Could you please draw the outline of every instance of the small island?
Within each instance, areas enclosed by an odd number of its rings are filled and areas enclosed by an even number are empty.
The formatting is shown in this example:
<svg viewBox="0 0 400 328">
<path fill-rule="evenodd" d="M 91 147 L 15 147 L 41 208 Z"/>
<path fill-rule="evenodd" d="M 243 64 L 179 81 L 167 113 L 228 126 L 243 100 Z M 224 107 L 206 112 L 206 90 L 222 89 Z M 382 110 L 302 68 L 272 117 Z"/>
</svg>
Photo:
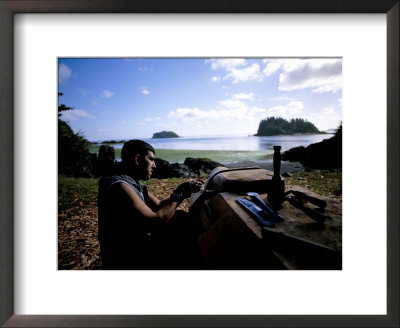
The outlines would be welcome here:
<svg viewBox="0 0 400 328">
<path fill-rule="evenodd" d="M 153 134 L 152 138 L 177 138 L 179 137 L 175 132 L 171 131 L 160 131 L 162 132 L 157 132 Z"/>
<path fill-rule="evenodd" d="M 258 130 L 256 136 L 262 136 L 285 135 L 302 134 L 323 133 L 316 128 L 314 124 L 303 119 L 299 118 L 292 119 L 288 121 L 282 118 L 276 117 L 270 117 L 265 119 L 260 122 Z"/>
</svg>

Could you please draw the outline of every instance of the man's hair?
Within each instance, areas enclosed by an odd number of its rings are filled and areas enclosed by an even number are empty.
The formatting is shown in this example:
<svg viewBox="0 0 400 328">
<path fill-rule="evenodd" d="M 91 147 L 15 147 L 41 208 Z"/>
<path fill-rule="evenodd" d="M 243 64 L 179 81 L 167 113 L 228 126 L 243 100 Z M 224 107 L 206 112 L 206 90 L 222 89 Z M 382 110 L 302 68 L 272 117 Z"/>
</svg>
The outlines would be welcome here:
<svg viewBox="0 0 400 328">
<path fill-rule="evenodd" d="M 121 154 L 122 161 L 126 161 L 128 160 L 137 154 L 144 156 L 148 154 L 148 151 L 153 151 L 151 152 L 155 153 L 155 151 L 153 147 L 149 144 L 141 140 L 132 140 L 125 142 L 122 149 Z"/>
</svg>

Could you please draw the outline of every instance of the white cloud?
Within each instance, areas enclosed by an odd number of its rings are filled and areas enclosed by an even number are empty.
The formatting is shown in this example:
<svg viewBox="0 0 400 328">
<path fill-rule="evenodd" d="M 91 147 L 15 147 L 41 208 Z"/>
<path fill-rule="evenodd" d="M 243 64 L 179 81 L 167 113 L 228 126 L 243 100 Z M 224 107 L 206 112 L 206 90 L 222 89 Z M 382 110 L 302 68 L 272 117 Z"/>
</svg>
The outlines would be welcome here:
<svg viewBox="0 0 400 328">
<path fill-rule="evenodd" d="M 168 118 L 179 119 L 184 123 L 191 124 L 199 123 L 199 120 L 216 120 L 229 121 L 236 120 L 234 121 L 258 122 L 267 111 L 266 109 L 255 107 L 250 107 L 242 101 L 235 99 L 226 99 L 228 100 L 219 101 L 217 109 L 203 110 L 197 108 L 179 108 L 168 113 Z"/>
<path fill-rule="evenodd" d="M 220 82 L 221 80 L 221 78 L 217 76 L 214 76 L 211 78 L 211 82 L 216 83 Z"/>
<path fill-rule="evenodd" d="M 206 60 L 206 63 L 210 63 L 213 70 L 216 70 L 220 68 L 228 70 L 234 68 L 238 66 L 242 66 L 246 65 L 246 60 L 244 59 L 236 59 L 230 58 L 232 59 L 212 59 Z"/>
<path fill-rule="evenodd" d="M 250 66 L 243 68 L 232 68 L 228 70 L 228 74 L 224 77 L 224 80 L 228 79 L 232 79 L 234 84 L 241 82 L 246 82 L 252 80 L 262 81 L 263 77 L 260 71 L 260 67 L 259 64 L 255 63 Z"/>
<path fill-rule="evenodd" d="M 279 77 L 279 90 L 284 91 L 289 91 L 306 88 L 315 88 L 311 92 L 322 93 L 330 92 L 335 93 L 342 89 L 342 64 L 340 59 L 317 59 L 295 60 L 284 60 L 282 68 L 283 70 Z"/>
<path fill-rule="evenodd" d="M 309 117 L 309 121 L 313 122 L 317 127 L 318 129 L 322 131 L 330 129 L 336 129 L 339 125 L 342 120 L 341 110 L 340 108 L 336 110 L 330 107 L 326 107 L 324 108 L 318 112 L 310 113 Z"/>
<path fill-rule="evenodd" d="M 220 101 L 217 103 L 224 108 L 230 109 L 237 108 L 247 108 L 247 105 L 243 102 L 239 100 L 229 99 L 228 100 Z"/>
<path fill-rule="evenodd" d="M 254 94 L 252 93 L 238 93 L 240 94 L 235 94 L 233 97 L 233 99 L 239 99 L 250 100 L 254 100 Z"/>
<path fill-rule="evenodd" d="M 233 84 L 250 81 L 262 81 L 266 78 L 281 70 L 279 77 L 279 85 L 278 89 L 281 91 L 290 91 L 298 89 L 311 88 L 313 93 L 325 93 L 330 92 L 335 93 L 342 89 L 342 64 L 340 59 L 319 59 L 315 58 L 311 59 L 264 59 L 262 62 L 266 65 L 262 71 L 258 62 L 249 65 L 245 59 L 214 59 L 206 60 L 211 66 L 213 70 L 221 69 L 225 70 L 226 74 L 222 80 L 231 80 Z M 221 78 L 215 77 L 211 78 L 213 82 L 219 82 Z"/>
<path fill-rule="evenodd" d="M 206 60 L 206 63 L 211 64 L 211 68 L 214 70 L 221 69 L 225 70 L 227 74 L 224 76 L 223 80 L 227 80 L 232 79 L 232 83 L 247 82 L 245 81 L 256 80 L 261 81 L 263 77 L 261 73 L 259 64 L 255 63 L 250 66 L 243 67 L 247 65 L 247 61 L 245 59 L 236 58 L 232 59 L 212 59 Z M 213 77 L 211 81 L 215 82 L 219 81 L 217 77 Z"/>
<path fill-rule="evenodd" d="M 102 96 L 106 98 L 110 98 L 114 96 L 115 94 L 115 93 L 109 90 L 103 90 L 102 95 Z"/>
<path fill-rule="evenodd" d="M 74 121 L 82 117 L 93 118 L 95 118 L 95 116 L 90 115 L 87 111 L 78 109 L 70 109 L 72 110 L 63 111 L 62 114 L 61 118 L 65 121 Z"/>
<path fill-rule="evenodd" d="M 146 118 L 145 118 L 138 123 L 141 125 L 146 125 L 148 123 L 155 121 L 160 121 L 161 119 L 161 117 L 157 117 L 153 118 L 152 117 L 148 117 Z"/>
<path fill-rule="evenodd" d="M 276 116 L 288 119 L 295 118 L 299 117 L 298 116 L 303 114 L 304 104 L 300 101 L 293 101 L 289 103 L 289 104 L 285 106 L 281 105 L 272 107 L 268 109 L 268 115 L 271 116 Z"/>
<path fill-rule="evenodd" d="M 263 63 L 268 62 L 266 66 L 263 71 L 263 72 L 267 77 L 273 74 L 277 71 L 278 71 L 282 64 L 280 61 L 276 60 L 270 61 L 265 61 L 264 59 Z"/>
<path fill-rule="evenodd" d="M 276 97 L 270 98 L 267 100 L 274 101 L 294 101 L 297 99 L 295 98 L 283 96 L 279 97 Z"/>
<path fill-rule="evenodd" d="M 322 111 L 323 115 L 330 115 L 334 114 L 335 110 L 334 112 L 334 109 L 327 107 L 325 109 L 324 107 Z"/>
<path fill-rule="evenodd" d="M 148 87 L 143 86 L 138 89 L 143 93 L 141 94 L 147 95 L 151 94 L 150 93 L 148 89 L 146 88 Z"/>
<path fill-rule="evenodd" d="M 59 83 L 63 83 L 67 81 L 72 75 L 72 71 L 71 70 L 66 64 L 62 63 L 60 63 L 58 69 L 58 73 Z"/>
<path fill-rule="evenodd" d="M 287 107 L 288 112 L 295 115 L 297 114 L 301 114 L 303 112 L 304 106 L 302 102 L 300 101 L 293 101 L 292 103 L 291 101 Z"/>
<path fill-rule="evenodd" d="M 255 116 L 259 114 L 264 114 L 268 111 L 266 109 L 257 107 L 252 107 L 251 109 L 250 107 L 249 115 L 251 116 Z"/>
<path fill-rule="evenodd" d="M 275 106 L 268 109 L 268 114 L 271 116 L 285 117 L 286 115 L 286 107 L 282 105 L 278 105 L 280 106 Z"/>
</svg>

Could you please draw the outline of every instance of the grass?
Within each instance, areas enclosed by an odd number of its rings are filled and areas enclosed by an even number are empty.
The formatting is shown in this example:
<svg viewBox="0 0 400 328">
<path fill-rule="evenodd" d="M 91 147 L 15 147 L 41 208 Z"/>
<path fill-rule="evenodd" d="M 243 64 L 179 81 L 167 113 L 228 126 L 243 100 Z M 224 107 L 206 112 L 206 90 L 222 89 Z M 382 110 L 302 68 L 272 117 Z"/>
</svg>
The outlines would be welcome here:
<svg viewBox="0 0 400 328">
<path fill-rule="evenodd" d="M 59 216 L 61 213 L 63 218 L 67 218 L 79 214 L 81 207 L 92 208 L 97 207 L 98 179 L 65 177 L 60 175 L 58 179 L 58 206 Z"/>
<path fill-rule="evenodd" d="M 309 171 L 299 172 L 293 173 L 291 177 L 285 177 L 285 184 L 298 185 L 305 188 L 313 191 L 321 195 L 332 197 L 342 197 L 342 170 L 311 170 Z"/>
</svg>

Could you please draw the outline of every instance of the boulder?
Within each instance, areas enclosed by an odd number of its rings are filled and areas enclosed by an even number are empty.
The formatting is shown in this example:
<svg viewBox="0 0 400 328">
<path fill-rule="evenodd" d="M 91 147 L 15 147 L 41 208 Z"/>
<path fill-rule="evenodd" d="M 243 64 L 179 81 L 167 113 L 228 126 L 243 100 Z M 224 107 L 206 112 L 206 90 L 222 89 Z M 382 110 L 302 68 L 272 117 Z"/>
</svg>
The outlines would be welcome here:
<svg viewBox="0 0 400 328">
<path fill-rule="evenodd" d="M 201 170 L 207 173 L 211 172 L 211 171 L 217 167 L 225 166 L 208 158 L 193 158 L 189 157 L 185 159 L 184 164 L 197 173 L 201 172 L 199 171 Z"/>
<path fill-rule="evenodd" d="M 325 139 L 320 142 L 312 144 L 307 147 L 306 148 L 302 146 L 293 148 L 283 153 L 281 158 L 285 161 L 298 162 L 309 168 L 320 169 L 342 168 L 342 141 L 341 134 L 338 134 L 329 139 Z"/>
<path fill-rule="evenodd" d="M 301 162 L 304 160 L 305 156 L 306 149 L 304 146 L 300 146 L 298 147 L 292 148 L 285 152 L 281 154 L 281 159 L 285 161 L 297 162 Z"/>
<path fill-rule="evenodd" d="M 98 156 L 96 170 L 99 175 L 107 176 L 112 174 L 115 161 L 115 152 L 114 147 L 107 145 L 101 145 L 99 149 L 99 154 Z"/>
<path fill-rule="evenodd" d="M 153 173 L 152 178 L 156 178 L 160 179 L 177 177 L 184 178 L 195 178 L 199 175 L 189 169 L 186 165 L 177 163 L 171 164 L 168 161 L 158 158 L 155 159 L 156 168 Z"/>
<path fill-rule="evenodd" d="M 326 139 L 321 142 L 309 145 L 306 149 L 305 157 L 301 163 L 306 166 L 318 169 L 341 168 L 342 166 L 342 147 L 341 138 L 335 136 L 329 139 Z"/>
</svg>

